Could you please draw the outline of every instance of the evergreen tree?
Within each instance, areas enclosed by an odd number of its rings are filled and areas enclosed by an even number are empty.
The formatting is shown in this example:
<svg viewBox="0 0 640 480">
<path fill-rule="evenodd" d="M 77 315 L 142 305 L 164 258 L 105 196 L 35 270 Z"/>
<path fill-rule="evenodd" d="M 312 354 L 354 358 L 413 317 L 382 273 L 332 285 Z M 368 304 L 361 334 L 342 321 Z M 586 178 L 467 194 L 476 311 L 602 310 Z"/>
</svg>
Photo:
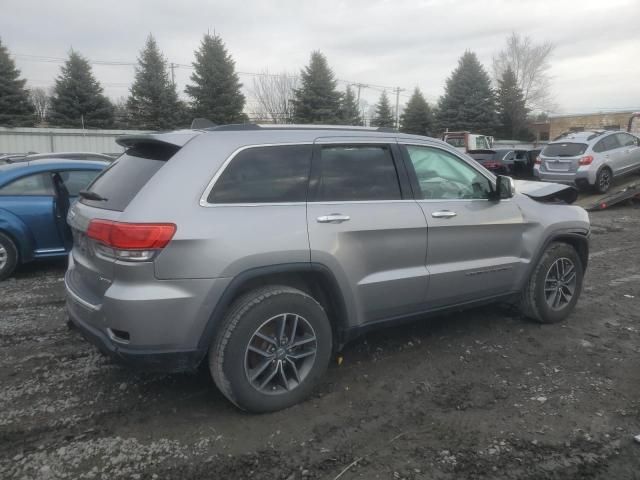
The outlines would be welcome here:
<svg viewBox="0 0 640 480">
<path fill-rule="evenodd" d="M 412 95 L 405 108 L 400 120 L 400 131 L 405 133 L 421 135 L 433 135 L 434 123 L 433 114 L 426 100 L 417 86 Z"/>
<path fill-rule="evenodd" d="M 216 124 L 222 124 L 239 123 L 247 121 L 247 117 L 243 112 L 245 98 L 241 91 L 242 85 L 235 70 L 235 62 L 229 54 L 220 36 L 216 35 L 205 34 L 199 49 L 195 53 L 194 72 L 191 76 L 192 84 L 187 86 L 185 91 L 192 98 L 191 111 L 193 117 L 205 118 Z"/>
<path fill-rule="evenodd" d="M 527 140 L 531 137 L 531 133 L 527 130 L 527 118 L 528 110 L 525 105 L 524 95 L 518 85 L 517 77 L 509 66 L 503 73 L 502 77 L 498 80 L 499 86 L 497 97 L 498 109 L 498 114 L 500 122 L 500 127 L 499 134 L 502 138 L 509 139 Z"/>
<path fill-rule="evenodd" d="M 320 51 L 313 51 L 311 56 L 309 65 L 302 70 L 300 77 L 301 86 L 294 91 L 294 123 L 338 124 L 342 121 L 340 108 L 342 96 L 336 89 L 337 83 L 333 72 L 329 67 L 325 56 Z"/>
<path fill-rule="evenodd" d="M 130 95 L 127 102 L 128 117 L 131 127 L 139 129 L 158 130 L 164 130 L 176 128 L 182 119 L 181 112 L 184 108 L 178 98 L 175 86 L 170 80 L 166 60 L 161 53 L 153 36 L 149 34 L 145 46 L 139 55 L 135 76 L 135 80 L 130 90 Z"/>
<path fill-rule="evenodd" d="M 358 126 L 362 125 L 362 121 L 359 110 L 356 97 L 352 89 L 348 86 L 342 100 L 340 108 L 340 112 L 341 124 L 348 125 Z"/>
<path fill-rule="evenodd" d="M 25 89 L 26 79 L 20 79 L 20 72 L 16 69 L 14 61 L 10 57 L 7 49 L 0 39 L 0 126 L 10 127 L 21 126 L 33 126 L 35 119 L 35 112 L 29 98 L 29 92 Z"/>
<path fill-rule="evenodd" d="M 494 133 L 498 123 L 496 112 L 495 96 L 490 84 L 490 78 L 474 53 L 466 51 L 459 60 L 458 66 L 447 80 L 444 94 L 440 99 L 439 103 L 437 120 L 440 128 L 452 131 L 463 130 L 490 135 Z"/>
<path fill-rule="evenodd" d="M 372 126 L 380 127 L 395 128 L 395 120 L 389 101 L 386 91 L 383 91 L 375 108 L 375 113 L 374 117 L 371 122 Z"/>
<path fill-rule="evenodd" d="M 52 126 L 79 128 L 83 126 L 87 128 L 108 128 L 113 125 L 114 117 L 114 108 L 110 101 L 103 93 L 103 89 L 94 77 L 89 61 L 76 52 L 71 50 L 69 57 L 61 69 L 61 74 L 56 80 L 53 95 L 51 99 L 51 112 L 49 121 Z"/>
</svg>

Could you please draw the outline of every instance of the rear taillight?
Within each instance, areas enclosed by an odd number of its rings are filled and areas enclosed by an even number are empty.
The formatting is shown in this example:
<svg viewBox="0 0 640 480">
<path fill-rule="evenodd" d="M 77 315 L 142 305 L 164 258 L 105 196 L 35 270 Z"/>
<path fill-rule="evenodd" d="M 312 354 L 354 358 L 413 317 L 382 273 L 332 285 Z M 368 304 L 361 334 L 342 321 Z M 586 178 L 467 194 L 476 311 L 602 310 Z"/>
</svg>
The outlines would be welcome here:
<svg viewBox="0 0 640 480">
<path fill-rule="evenodd" d="M 108 220 L 95 219 L 90 222 L 87 232 L 87 237 L 96 241 L 96 250 L 99 254 L 124 260 L 141 261 L 150 260 L 155 254 L 169 243 L 176 231 L 176 225 L 169 223 L 132 223 L 116 222 Z"/>
<path fill-rule="evenodd" d="M 589 165 L 593 162 L 593 156 L 589 155 L 585 156 L 584 156 L 579 160 L 579 164 L 580 166 Z"/>
<path fill-rule="evenodd" d="M 536 156 L 534 163 L 540 165 L 542 163 L 541 158 L 540 156 Z"/>
</svg>

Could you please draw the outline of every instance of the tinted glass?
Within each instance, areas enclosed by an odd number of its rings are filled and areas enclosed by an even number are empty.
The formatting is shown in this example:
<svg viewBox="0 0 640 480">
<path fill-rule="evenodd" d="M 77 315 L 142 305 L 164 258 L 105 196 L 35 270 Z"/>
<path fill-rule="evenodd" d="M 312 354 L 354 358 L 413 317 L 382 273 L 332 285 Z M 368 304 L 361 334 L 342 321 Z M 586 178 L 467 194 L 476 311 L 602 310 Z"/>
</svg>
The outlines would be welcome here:
<svg viewBox="0 0 640 480">
<path fill-rule="evenodd" d="M 309 174 L 312 149 L 311 145 L 288 145 L 281 146 L 249 148 L 239 153 L 230 163 L 217 181 L 208 198 L 208 203 L 267 203 L 300 202 L 306 201 Z"/>
<path fill-rule="evenodd" d="M 81 197 L 80 202 L 98 208 L 119 211 L 123 211 L 134 197 L 163 165 L 165 161 L 136 156 L 127 152 L 102 172 L 87 189 L 98 194 L 107 200 L 102 201 L 90 200 Z"/>
<path fill-rule="evenodd" d="M 70 196 L 77 196 L 79 191 L 86 188 L 100 172 L 96 170 L 78 170 L 74 171 L 64 171 L 59 173 L 68 191 Z"/>
<path fill-rule="evenodd" d="M 621 146 L 636 146 L 638 143 L 638 139 L 635 137 L 626 133 L 619 133 L 617 134 L 616 134 L 618 141 Z"/>
<path fill-rule="evenodd" d="M 33 196 L 53 196 L 53 187 L 50 174 L 47 172 L 27 176 L 16 180 L 1 188 L 0 189 L 0 195 Z"/>
<path fill-rule="evenodd" d="M 619 147 L 620 146 L 616 138 L 616 134 L 612 135 L 609 135 L 600 140 L 594 147 L 593 150 L 598 153 L 611 150 Z"/>
<path fill-rule="evenodd" d="M 489 197 L 491 189 L 489 180 L 473 168 L 460 159 L 446 151 L 435 148 L 416 146 L 407 146 L 407 151 L 415 172 L 423 199 L 485 199 Z"/>
<path fill-rule="evenodd" d="M 320 176 L 317 201 L 355 201 L 378 200 L 395 200 L 401 198 L 400 188 L 397 174 L 391 153 L 387 146 L 334 146 L 322 148 L 320 158 Z"/>
<path fill-rule="evenodd" d="M 562 143 L 553 143 L 545 146 L 541 153 L 543 156 L 552 157 L 570 157 L 579 156 L 583 154 L 586 150 L 588 145 L 581 143 L 574 143 L 564 142 Z"/>
</svg>

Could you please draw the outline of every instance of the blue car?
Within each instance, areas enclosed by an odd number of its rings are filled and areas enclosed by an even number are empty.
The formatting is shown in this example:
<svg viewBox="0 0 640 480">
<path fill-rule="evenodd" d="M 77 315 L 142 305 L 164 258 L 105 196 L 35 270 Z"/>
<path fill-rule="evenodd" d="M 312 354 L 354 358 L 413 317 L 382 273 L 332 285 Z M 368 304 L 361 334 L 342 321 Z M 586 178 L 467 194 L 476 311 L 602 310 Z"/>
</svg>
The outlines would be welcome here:
<svg viewBox="0 0 640 480">
<path fill-rule="evenodd" d="M 66 223 L 66 217 L 70 204 L 109 163 L 105 161 L 93 161 L 57 158 L 53 159 L 40 158 L 36 160 L 0 165 L 0 280 L 7 278 L 19 264 L 39 259 L 66 256 L 72 245 L 71 233 Z"/>
</svg>

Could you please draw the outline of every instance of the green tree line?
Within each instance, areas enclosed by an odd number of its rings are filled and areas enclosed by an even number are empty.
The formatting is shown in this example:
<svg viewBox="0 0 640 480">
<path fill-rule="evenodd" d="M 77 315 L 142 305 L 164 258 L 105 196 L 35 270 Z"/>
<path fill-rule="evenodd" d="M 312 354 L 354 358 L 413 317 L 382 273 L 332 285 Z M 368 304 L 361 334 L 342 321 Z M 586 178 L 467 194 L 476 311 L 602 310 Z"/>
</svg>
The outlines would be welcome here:
<svg viewBox="0 0 640 480">
<path fill-rule="evenodd" d="M 244 113 L 246 101 L 233 58 L 220 36 L 206 33 L 194 54 L 193 72 L 185 89 L 187 100 L 182 100 L 169 73 L 169 65 L 153 36 L 149 35 L 137 59 L 134 80 L 125 103 L 115 104 L 107 98 L 93 73 L 90 62 L 76 50 L 71 50 L 57 77 L 48 105 L 47 125 L 74 128 L 124 128 L 154 130 L 165 130 L 188 127 L 192 118 L 206 118 L 217 124 L 248 122 L 248 116 Z M 465 51 L 447 80 L 444 93 L 436 104 L 430 105 L 419 88 L 415 88 L 396 123 L 396 112 L 385 89 L 380 95 L 371 120 L 371 126 L 395 128 L 407 133 L 433 136 L 444 130 L 465 130 L 498 136 L 502 138 L 527 139 L 530 135 L 527 129 L 528 109 L 515 72 L 507 66 L 497 80 L 497 88 L 493 88 L 488 73 L 473 52 Z M 314 50 L 307 65 L 301 70 L 297 87 L 291 91 L 293 110 L 290 122 L 310 124 L 363 125 L 363 113 L 352 87 L 340 92 L 336 77 L 323 53 Z M 34 126 L 38 121 L 34 105 L 7 48 L 0 39 L 0 126 Z"/>
</svg>

